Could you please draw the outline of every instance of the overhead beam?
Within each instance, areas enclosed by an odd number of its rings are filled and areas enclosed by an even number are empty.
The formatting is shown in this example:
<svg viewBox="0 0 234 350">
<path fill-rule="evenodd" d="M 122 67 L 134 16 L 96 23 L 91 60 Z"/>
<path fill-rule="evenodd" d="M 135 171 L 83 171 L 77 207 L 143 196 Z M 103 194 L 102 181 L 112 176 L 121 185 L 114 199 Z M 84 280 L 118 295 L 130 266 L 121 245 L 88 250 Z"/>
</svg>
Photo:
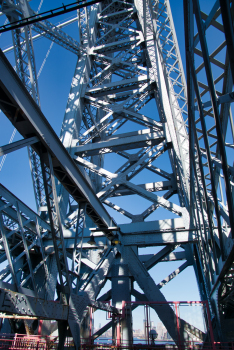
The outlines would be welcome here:
<svg viewBox="0 0 234 350">
<path fill-rule="evenodd" d="M 99 96 L 107 95 L 108 91 L 111 94 L 124 91 L 134 90 L 139 87 L 140 84 L 147 83 L 149 80 L 146 74 L 145 76 L 136 77 L 136 78 L 127 79 L 119 81 L 108 83 L 89 89 L 86 90 L 86 94 L 96 97 L 101 97 Z M 120 41 L 114 43 L 105 45 L 105 47 L 108 47 L 114 45 L 119 45 Z M 95 50 L 98 50 L 99 47 L 96 47 Z M 125 42 L 129 43 L 129 39 Z"/>
<path fill-rule="evenodd" d="M 230 93 L 229 93 L 222 95 L 217 98 L 217 101 L 218 105 L 225 103 L 233 103 L 234 101 L 234 93 L 232 92 Z M 212 102 L 210 101 L 206 101 L 208 102 L 204 102 L 203 105 L 204 108 L 207 108 L 212 106 Z M 195 107 L 194 105 L 194 110 L 198 110 L 198 105 L 196 105 Z"/>
<path fill-rule="evenodd" d="M 119 225 L 121 233 L 125 235 L 140 234 L 155 233 L 172 232 L 176 231 L 180 232 L 184 231 L 186 227 L 185 226 L 182 218 L 177 218 L 173 219 L 169 219 L 152 221 L 140 222 L 139 223 L 123 224 Z"/>
<path fill-rule="evenodd" d="M 109 290 L 100 297 L 99 296 L 98 301 L 109 301 L 112 297 L 112 291 L 111 289 Z"/>
<path fill-rule="evenodd" d="M 197 242 L 197 237 L 196 230 L 190 230 L 185 228 L 182 217 L 177 219 L 168 219 L 155 221 L 141 222 L 126 224 L 121 224 L 118 226 L 120 231 L 121 237 L 121 243 L 127 245 L 147 246 L 158 245 L 165 245 L 172 244 L 172 245 L 184 243 L 193 243 Z M 72 248 L 74 241 L 74 232 L 65 231 L 64 236 L 65 241 L 66 239 L 66 248 Z M 104 245 L 105 241 L 104 233 L 100 232 L 94 234 L 95 239 L 98 244 Z M 84 231 L 83 243 L 83 247 L 90 238 L 90 232 L 87 227 Z"/>
<path fill-rule="evenodd" d="M 146 301 L 148 300 L 145 294 L 141 293 L 134 289 L 132 289 L 131 294 L 135 297 L 137 301 Z"/>
<path fill-rule="evenodd" d="M 60 28 L 74 22 L 74 19 L 66 22 L 56 26 L 52 23 L 47 20 L 42 21 L 38 22 L 33 26 L 33 31 L 40 33 L 32 37 L 32 40 L 36 39 L 43 36 L 65 48 L 70 51 L 78 55 L 82 53 L 83 49 L 76 40 L 60 29 Z M 5 2 L 3 8 L 2 7 L 3 12 L 7 17 L 10 23 L 17 19 L 23 18 L 25 17 L 20 6 L 15 7 L 12 3 Z M 28 4 L 27 16 L 34 16 L 35 13 Z M 6 53 L 14 49 L 14 45 L 2 51 Z M 21 41 L 21 46 L 24 43 Z"/>
<path fill-rule="evenodd" d="M 75 147 L 75 155 L 80 156 L 89 156 L 98 155 L 104 153 L 108 153 L 139 148 L 157 145 L 162 142 L 165 138 L 164 134 L 162 131 L 151 133 L 149 129 L 148 129 L 137 132 L 137 135 L 125 134 L 115 136 L 103 141 L 88 144 Z"/>
<path fill-rule="evenodd" d="M 159 182 L 155 182 L 143 184 L 136 185 L 150 192 L 156 192 L 169 190 L 176 189 L 176 187 L 173 181 L 157 181 Z M 124 187 L 123 185 L 119 185 L 117 190 L 112 194 L 111 193 L 110 198 L 114 197 L 132 195 L 136 193 L 134 192 L 128 188 Z"/>
<path fill-rule="evenodd" d="M 186 256 L 184 251 L 180 251 L 182 252 L 173 252 L 169 254 L 163 258 L 162 258 L 161 262 L 175 261 L 184 260 L 186 259 Z M 156 256 L 153 254 L 148 254 L 144 255 L 139 255 L 139 258 L 142 263 L 145 263 L 153 257 Z"/>
<path fill-rule="evenodd" d="M 211 156 L 211 161 L 213 164 L 214 165 L 220 169 L 222 169 L 222 164 L 221 160 Z M 228 166 L 228 170 L 233 177 L 234 175 L 234 167 L 233 167 L 229 165 Z M 206 159 L 207 159 L 207 156 L 205 151 L 202 150 L 200 151 L 202 156 Z"/>
<path fill-rule="evenodd" d="M 187 231 L 177 232 L 164 233 L 150 234 L 145 233 L 141 234 L 123 235 L 121 241 L 125 246 L 132 246 L 145 247 L 161 245 L 173 244 L 177 244 L 196 243 L 197 241 L 196 235 L 192 232 L 185 230 Z"/>
</svg>

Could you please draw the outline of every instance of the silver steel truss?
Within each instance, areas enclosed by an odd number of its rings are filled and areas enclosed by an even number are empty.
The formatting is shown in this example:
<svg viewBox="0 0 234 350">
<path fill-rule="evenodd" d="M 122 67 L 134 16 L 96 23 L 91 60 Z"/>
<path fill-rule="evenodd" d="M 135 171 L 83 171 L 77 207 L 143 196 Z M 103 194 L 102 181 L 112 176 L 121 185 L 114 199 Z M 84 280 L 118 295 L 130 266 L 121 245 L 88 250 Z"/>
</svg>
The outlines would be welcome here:
<svg viewBox="0 0 234 350">
<path fill-rule="evenodd" d="M 77 349 L 81 338 L 86 336 L 89 305 L 120 315 L 121 300 L 130 301 L 132 295 L 140 300 L 166 302 L 161 289 L 189 266 L 193 265 L 197 279 L 201 298 L 208 301 L 217 340 L 233 340 L 234 336 L 226 330 L 233 320 L 233 211 L 233 159 L 227 151 L 233 149 L 234 128 L 231 107 L 233 99 L 233 4 L 227 0 L 220 3 L 216 1 L 209 14 L 202 12 L 198 0 L 184 0 L 187 86 L 169 2 L 165 0 L 106 0 L 78 10 L 79 43 L 48 21 L 37 22 L 32 26 L 14 30 L 13 35 L 17 72 L 27 91 L 22 86 L 2 54 L 0 63 L 1 93 L 0 107 L 24 139 L 0 148 L 0 156 L 28 145 L 32 145 L 30 160 L 39 215 L 32 211 L 4 187 L 0 186 L 0 209 L 1 249 L 0 262 L 8 262 L 0 275 L 1 300 L 12 298 L 10 313 L 18 313 L 19 317 L 57 319 L 60 339 L 59 348 L 63 348 L 64 338 L 69 327 Z M 59 140 L 27 92 L 40 106 L 34 54 L 32 30 L 78 55 Z M 29 17 L 33 12 L 26 1 L 13 2 L 1 1 L 1 8 L 11 22 L 20 17 Z M 161 261 L 186 260 L 157 285 L 148 271 Z M 114 339 L 118 323 L 122 324 L 122 343 L 132 344 L 131 312 L 127 319 L 115 318 L 94 335 L 93 339 L 112 326 Z M 178 343 L 174 322 L 174 310 L 167 304 L 153 307 L 174 340 Z M 206 335 L 180 318 L 180 340 L 185 341 L 193 335 L 203 340 L 208 339 Z M 222 32 L 216 49 L 210 52 L 207 37 L 209 30 Z M 138 247 L 166 246 L 156 254 L 143 256 L 138 253 Z M 31 309 L 27 310 L 16 301 L 15 291 L 30 298 Z M 123 215 L 131 222 L 126 224 L 115 222 L 105 207 Z M 108 278 L 112 281 L 112 289 L 97 299 Z M 134 205 L 125 206 L 125 202 L 139 202 L 140 212 L 134 212 Z M 130 281 L 136 281 L 144 293 L 137 292 Z M 42 302 L 47 304 L 49 313 L 39 310 Z M 158 214 L 161 207 L 168 215 L 162 220 Z M 158 180 L 144 182 L 147 173 Z M 143 209 L 141 199 L 148 201 L 148 207 Z M 102 302 L 112 299 L 112 307 Z M 90 232 L 94 245 L 89 246 Z M 166 171 L 163 165 L 166 158 L 168 163 Z M 0 311 L 7 312 L 2 302 Z M 61 302 L 56 308 L 54 299 Z M 179 247 L 184 248 L 181 252 L 174 251 Z"/>
<path fill-rule="evenodd" d="M 197 203 L 193 210 L 201 242 L 198 246 L 198 258 L 201 262 L 207 292 L 215 301 L 218 306 L 217 311 L 217 323 L 221 323 L 222 332 L 224 337 L 228 337 L 224 327 L 227 322 L 227 317 L 232 317 L 232 307 L 228 311 L 233 299 L 233 277 L 232 273 L 233 263 L 233 234 L 234 230 L 233 211 L 233 158 L 228 150 L 233 147 L 233 120 L 231 106 L 233 90 L 233 65 L 232 61 L 233 39 L 233 5 L 227 1 L 215 2 L 209 13 L 203 13 L 198 0 L 184 1 L 186 32 L 186 48 L 189 116 L 191 169 L 190 178 L 194 180 L 195 187 L 191 188 L 193 198 Z M 214 48 L 209 46 L 208 36 L 212 30 L 213 38 L 217 33 L 221 33 Z M 220 276 L 214 285 L 214 272 Z M 208 262 L 209 268 L 205 267 Z M 214 265 L 210 260 L 214 260 Z"/>
</svg>

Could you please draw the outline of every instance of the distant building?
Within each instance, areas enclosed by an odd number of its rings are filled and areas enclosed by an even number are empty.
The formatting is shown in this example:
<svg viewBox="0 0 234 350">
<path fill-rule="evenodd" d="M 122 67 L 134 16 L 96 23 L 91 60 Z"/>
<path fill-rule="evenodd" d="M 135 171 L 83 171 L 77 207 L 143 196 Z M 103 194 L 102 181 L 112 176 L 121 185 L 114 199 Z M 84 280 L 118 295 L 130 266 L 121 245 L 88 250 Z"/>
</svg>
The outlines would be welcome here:
<svg viewBox="0 0 234 350">
<path fill-rule="evenodd" d="M 147 320 L 145 319 L 143 319 L 143 324 L 144 338 L 147 339 L 147 333 L 148 335 L 147 330 Z"/>
<path fill-rule="evenodd" d="M 158 321 L 156 330 L 158 334 L 158 339 L 165 339 L 164 336 L 164 335 L 167 331 L 165 327 L 162 323 L 163 322 L 159 322 Z"/>
<path fill-rule="evenodd" d="M 136 329 L 138 330 L 133 330 L 133 336 L 137 338 L 143 338 L 144 336 L 144 332 L 140 329 Z"/>
</svg>

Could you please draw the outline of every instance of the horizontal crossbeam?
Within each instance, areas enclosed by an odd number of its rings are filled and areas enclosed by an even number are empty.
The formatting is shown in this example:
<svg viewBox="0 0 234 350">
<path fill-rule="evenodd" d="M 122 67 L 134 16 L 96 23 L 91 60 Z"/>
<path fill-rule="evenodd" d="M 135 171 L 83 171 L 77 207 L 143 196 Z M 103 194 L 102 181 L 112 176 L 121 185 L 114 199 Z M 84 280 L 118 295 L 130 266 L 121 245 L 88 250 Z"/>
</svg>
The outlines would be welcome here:
<svg viewBox="0 0 234 350">
<path fill-rule="evenodd" d="M 157 132 L 151 133 L 149 129 L 148 129 L 137 132 L 132 135 L 130 134 L 124 134 L 109 138 L 103 141 L 88 144 L 79 146 L 74 149 L 76 150 L 75 154 L 79 156 L 91 156 L 100 154 L 105 153 L 115 152 L 145 147 L 157 145 L 163 141 L 165 137 L 163 132 Z"/>
<path fill-rule="evenodd" d="M 65 304 L 61 304 L 58 302 L 50 300 L 46 300 L 23 294 L 0 288 L 0 312 L 6 312 L 10 314 L 16 314 L 22 316 L 26 316 L 35 317 L 43 319 L 60 320 L 68 320 L 70 317 L 70 306 Z M 88 300 L 88 306 L 92 306 L 98 309 L 117 314 L 121 314 L 121 310 L 100 301 L 90 300 L 86 299 Z M 74 299 L 79 300 L 79 296 L 72 295 L 73 303 L 74 306 Z M 71 311 L 71 315 L 72 313 L 75 311 Z"/>
<path fill-rule="evenodd" d="M 162 257 L 161 262 L 173 261 L 184 260 L 186 259 L 186 256 L 184 251 L 180 251 L 182 252 L 173 252 L 169 254 L 163 258 Z M 148 254 L 144 255 L 140 255 L 139 258 L 141 262 L 145 263 L 153 257 L 156 256 L 153 254 Z"/>
<path fill-rule="evenodd" d="M 40 140 L 36 137 L 32 137 L 30 138 L 18 141 L 15 142 L 10 144 L 6 145 L 0 147 L 0 156 L 2 156 L 17 150 L 22 148 L 33 144 L 39 141 Z"/>
</svg>

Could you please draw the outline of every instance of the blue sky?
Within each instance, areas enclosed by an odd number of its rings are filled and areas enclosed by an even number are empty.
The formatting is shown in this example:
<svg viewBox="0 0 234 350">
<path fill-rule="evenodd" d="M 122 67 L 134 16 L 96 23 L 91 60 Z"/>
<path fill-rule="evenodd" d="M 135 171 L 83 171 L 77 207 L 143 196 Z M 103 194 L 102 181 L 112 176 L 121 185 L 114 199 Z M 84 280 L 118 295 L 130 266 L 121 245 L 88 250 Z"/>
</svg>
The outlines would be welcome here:
<svg viewBox="0 0 234 350">
<path fill-rule="evenodd" d="M 47 59 L 39 79 L 39 89 L 42 111 L 58 135 L 59 135 L 71 82 L 76 62 L 76 56 L 58 45 L 54 44 Z M 0 174 L 0 182 L 23 200 L 30 206 L 35 208 L 32 186 L 30 182 L 30 174 L 27 156 L 27 150 L 23 149 L 8 155 L 4 165 Z M 184 45 L 183 8 L 183 0 L 174 0 L 170 2 L 179 45 L 183 62 L 185 62 Z M 37 72 L 41 67 L 51 43 L 48 39 L 39 39 L 34 42 Z M 13 131 L 12 125 L 1 112 L 0 117 L 1 128 L 0 132 L 1 138 L 1 145 L 7 144 Z M 12 45 L 11 33 L 3 33 L 0 37 L 0 43 L 2 51 Z M 51 8 L 55 8 L 63 4 L 62 2 L 53 0 L 48 3 L 44 1 L 40 11 L 45 11 Z M 63 29 L 72 36 L 79 41 L 78 35 L 77 22 Z M 37 0 L 33 0 L 29 4 L 36 10 L 41 2 Z M 12 51 L 6 55 L 10 62 L 14 65 L 14 55 Z M 61 16 L 51 19 L 52 22 L 57 23 L 62 20 Z M 63 17 L 68 19 L 74 16 L 72 12 Z M 5 16 L 0 16 L 0 23 L 3 24 L 5 20 Z M 213 1 L 205 1 L 207 9 Z M 22 137 L 17 133 L 14 139 L 16 141 Z M 22 184 L 24 181 L 27 185 L 27 194 Z M 67 5 L 70 1 L 64 1 Z M 111 163 L 108 168 L 112 166 Z M 150 108 L 148 113 L 150 114 Z"/>
<path fill-rule="evenodd" d="M 54 43 L 38 80 L 42 111 L 58 135 L 59 135 L 68 96 L 77 58 L 73 53 L 67 51 Z M 7 156 L 5 163 L 0 173 L 0 182 L 33 209 L 36 210 L 28 158 L 27 155 L 27 149 L 22 149 Z M 199 295 L 192 266 L 188 268 L 162 289 L 163 293 L 168 300 L 199 300 Z M 172 0 L 171 3 L 172 12 L 185 71 L 184 27 L 183 24 L 183 0 Z M 163 279 L 184 262 L 171 262 L 169 263 L 161 263 L 151 270 L 151 273 L 157 283 Z M 51 42 L 46 39 L 39 39 L 34 42 L 37 72 L 39 70 L 50 47 Z M 14 128 L 2 112 L 0 114 L 0 121 L 1 125 L 0 134 L 0 144 L 4 145 L 8 143 Z M 140 202 L 130 199 L 125 199 L 124 208 L 128 210 L 129 205 L 134 215 L 142 211 L 142 206 L 146 209 L 150 203 L 144 200 Z M 12 44 L 10 33 L 3 33 L 0 38 L 1 49 L 3 50 Z M 42 12 L 62 5 L 62 1 L 55 0 L 47 2 L 45 0 L 41 8 Z M 145 173 L 136 177 L 135 182 L 140 183 L 152 181 L 158 181 L 156 176 L 152 177 L 152 174 Z M 69 34 L 78 40 L 78 35 L 77 22 L 63 29 Z M 162 208 L 149 218 L 151 220 L 168 217 L 168 211 L 166 214 Z M 211 7 L 212 1 L 202 1 L 203 10 L 207 13 Z M 112 214 L 119 223 L 124 222 L 130 222 L 120 214 Z M 106 156 L 106 165 L 108 170 L 113 171 L 117 161 L 117 156 L 115 164 L 108 162 L 109 156 Z M 164 164 L 164 170 L 171 171 L 166 158 L 162 157 L 161 160 Z M 143 254 L 156 252 L 156 248 L 149 248 L 140 250 Z M 36 11 L 40 1 L 34 0 L 29 3 Z M 9 52 L 6 56 L 14 66 L 14 59 L 13 52 Z M 152 114 L 150 106 L 143 111 L 149 116 Z M 73 18 L 75 14 L 71 13 L 64 16 L 64 19 Z M 50 22 L 57 23 L 63 18 L 53 18 Z M 21 139 L 21 137 L 17 132 L 14 141 Z M 4 15 L 0 19 L 0 23 L 3 24 L 5 20 Z M 172 199 L 177 203 L 177 199 L 175 195 Z M 142 322 L 135 326 L 141 328 Z M 63 1 L 67 5 L 70 1 Z M 118 204 L 120 200 L 114 202 Z"/>
</svg>

